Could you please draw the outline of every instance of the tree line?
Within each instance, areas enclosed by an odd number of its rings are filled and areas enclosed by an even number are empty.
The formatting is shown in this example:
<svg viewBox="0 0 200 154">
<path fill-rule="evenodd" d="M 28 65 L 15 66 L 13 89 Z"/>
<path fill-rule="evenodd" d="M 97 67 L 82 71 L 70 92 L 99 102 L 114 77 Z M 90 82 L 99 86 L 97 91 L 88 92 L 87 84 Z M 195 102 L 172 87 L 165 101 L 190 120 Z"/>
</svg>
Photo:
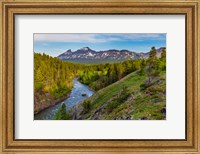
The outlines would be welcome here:
<svg viewBox="0 0 200 154">
<path fill-rule="evenodd" d="M 78 73 L 77 69 L 78 70 L 83 66 L 80 65 L 62 61 L 57 58 L 54 58 L 48 55 L 44 54 L 34 53 L 34 92 L 37 93 L 43 93 L 41 92 L 50 93 L 53 97 L 58 98 L 62 97 L 65 95 L 70 91 L 73 86 L 72 80 Z"/>
</svg>

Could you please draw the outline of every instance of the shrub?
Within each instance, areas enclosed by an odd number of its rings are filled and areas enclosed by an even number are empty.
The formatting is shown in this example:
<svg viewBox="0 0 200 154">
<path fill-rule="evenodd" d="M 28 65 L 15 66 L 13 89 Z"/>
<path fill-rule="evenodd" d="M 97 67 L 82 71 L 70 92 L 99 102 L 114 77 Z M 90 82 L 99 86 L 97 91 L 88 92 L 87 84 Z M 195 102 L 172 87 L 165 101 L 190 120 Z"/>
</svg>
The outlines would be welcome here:
<svg viewBox="0 0 200 154">
<path fill-rule="evenodd" d="M 145 70 L 146 69 L 142 68 L 138 71 L 138 73 L 140 76 L 144 76 L 145 74 Z"/>
<path fill-rule="evenodd" d="M 160 93 L 165 93 L 166 89 L 165 91 L 165 87 L 161 87 L 160 85 L 156 85 L 149 87 L 146 89 L 146 93 L 147 93 L 151 95 L 154 95 Z"/>
<path fill-rule="evenodd" d="M 35 91 L 42 91 L 44 87 L 44 84 L 41 82 L 35 82 L 34 85 Z"/>
<path fill-rule="evenodd" d="M 106 107 L 107 111 L 108 112 L 112 112 L 113 110 L 114 109 L 121 103 L 113 101 L 109 103 L 108 103 Z"/>
<path fill-rule="evenodd" d="M 61 86 L 57 87 L 59 86 L 54 86 L 52 87 L 50 92 L 52 96 L 53 96 L 57 99 L 65 96 L 70 90 L 71 89 L 67 88 L 67 86 L 63 85 Z"/>
<path fill-rule="evenodd" d="M 121 92 L 120 93 L 119 97 L 115 100 L 119 103 L 122 103 L 127 100 L 127 99 L 130 95 L 130 93 L 128 93 L 128 88 L 127 87 L 123 87 Z"/>
<path fill-rule="evenodd" d="M 91 111 L 92 106 L 90 101 L 84 101 L 83 104 L 83 109 L 85 113 L 89 112 L 90 109 Z"/>
<path fill-rule="evenodd" d="M 61 107 L 56 113 L 56 117 L 53 119 L 58 120 L 69 120 L 70 119 L 70 115 L 69 114 L 66 110 L 66 105 L 63 103 Z"/>
<path fill-rule="evenodd" d="M 149 84 L 145 83 L 141 84 L 140 87 L 141 91 L 142 91 L 149 87 Z"/>
</svg>

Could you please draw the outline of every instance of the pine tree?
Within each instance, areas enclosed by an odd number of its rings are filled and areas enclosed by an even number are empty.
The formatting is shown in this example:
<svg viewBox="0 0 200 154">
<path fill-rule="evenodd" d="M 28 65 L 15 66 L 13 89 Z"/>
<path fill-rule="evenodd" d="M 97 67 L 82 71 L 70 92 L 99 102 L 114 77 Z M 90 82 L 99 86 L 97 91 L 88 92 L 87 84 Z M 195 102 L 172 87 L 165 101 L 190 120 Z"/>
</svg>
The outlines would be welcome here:
<svg viewBox="0 0 200 154">
<path fill-rule="evenodd" d="M 67 120 L 68 119 L 66 111 L 66 107 L 65 103 L 63 103 L 60 110 L 61 114 L 61 119 L 63 120 Z"/>
<path fill-rule="evenodd" d="M 154 47 L 152 47 L 149 54 L 149 59 L 148 60 L 151 65 L 155 65 L 154 64 L 157 59 L 157 55 L 156 57 L 157 53 L 156 48 Z"/>
<path fill-rule="evenodd" d="M 145 74 L 145 70 L 146 62 L 143 58 L 140 64 L 140 68 L 139 75 L 141 75 L 141 76 Z"/>
<path fill-rule="evenodd" d="M 148 80 L 148 84 L 151 84 L 151 82 L 154 76 L 155 77 L 157 75 L 156 70 L 157 56 L 157 52 L 155 48 L 156 47 L 152 47 L 150 51 L 148 60 L 147 61 L 148 64 L 147 69 Z"/>
<path fill-rule="evenodd" d="M 44 82 L 44 76 L 42 72 L 41 68 L 37 68 L 39 69 L 35 70 L 35 74 L 34 78 L 35 88 L 36 92 L 38 90 L 42 90 L 44 86 L 43 80 Z"/>
<path fill-rule="evenodd" d="M 161 59 L 166 59 L 166 48 L 164 48 L 163 50 L 162 48 Z"/>
<path fill-rule="evenodd" d="M 69 120 L 70 119 L 70 115 L 69 114 L 66 110 L 66 105 L 63 103 L 61 107 L 56 113 L 56 115 L 54 119 L 57 120 Z"/>
<path fill-rule="evenodd" d="M 166 70 L 166 49 L 165 47 L 162 51 L 160 61 L 161 59 L 162 65 L 162 70 Z"/>
<path fill-rule="evenodd" d="M 56 115 L 54 119 L 55 120 L 61 120 L 61 113 L 59 109 L 56 113 Z"/>
</svg>

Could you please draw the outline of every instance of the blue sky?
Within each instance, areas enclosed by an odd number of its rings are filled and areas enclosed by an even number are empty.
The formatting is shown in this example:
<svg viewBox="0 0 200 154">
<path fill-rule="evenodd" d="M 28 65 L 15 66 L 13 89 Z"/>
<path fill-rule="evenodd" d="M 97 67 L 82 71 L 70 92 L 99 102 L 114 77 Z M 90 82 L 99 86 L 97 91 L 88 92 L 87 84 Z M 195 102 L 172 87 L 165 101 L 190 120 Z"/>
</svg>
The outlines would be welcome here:
<svg viewBox="0 0 200 154">
<path fill-rule="evenodd" d="M 134 33 L 114 34 L 110 34 L 96 33 L 92 34 L 82 33 L 80 34 L 76 33 L 70 34 L 34 34 L 34 52 L 41 53 L 45 53 L 51 56 L 55 57 L 69 49 L 73 50 L 71 51 L 76 51 L 76 50 L 84 47 L 88 47 L 96 51 L 106 50 L 111 49 L 118 49 L 120 50 L 125 49 L 136 52 L 149 52 L 151 47 L 154 46 L 157 48 L 164 47 L 166 47 L 166 34 L 164 33 Z"/>
</svg>

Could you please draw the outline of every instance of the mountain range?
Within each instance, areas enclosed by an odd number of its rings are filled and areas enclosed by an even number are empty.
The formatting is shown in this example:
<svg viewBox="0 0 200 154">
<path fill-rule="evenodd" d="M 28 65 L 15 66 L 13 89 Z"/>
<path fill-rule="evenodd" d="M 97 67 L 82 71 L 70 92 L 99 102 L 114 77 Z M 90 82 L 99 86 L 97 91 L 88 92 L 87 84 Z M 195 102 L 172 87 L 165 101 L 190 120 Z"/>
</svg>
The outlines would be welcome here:
<svg viewBox="0 0 200 154">
<path fill-rule="evenodd" d="M 63 53 L 58 56 L 57 58 L 61 59 L 61 60 L 74 62 L 81 63 L 99 63 L 114 62 L 118 62 L 130 59 L 141 59 L 141 58 L 145 59 L 149 57 L 149 52 L 145 53 L 141 52 L 140 53 L 132 51 L 126 50 L 119 50 L 113 49 L 101 51 L 97 51 L 93 50 L 88 47 L 83 47 L 85 48 L 82 48 L 72 52 L 72 50 L 70 49 Z M 160 57 L 162 52 L 162 50 L 166 47 L 162 47 L 155 50 L 157 50 L 157 56 Z"/>
</svg>

